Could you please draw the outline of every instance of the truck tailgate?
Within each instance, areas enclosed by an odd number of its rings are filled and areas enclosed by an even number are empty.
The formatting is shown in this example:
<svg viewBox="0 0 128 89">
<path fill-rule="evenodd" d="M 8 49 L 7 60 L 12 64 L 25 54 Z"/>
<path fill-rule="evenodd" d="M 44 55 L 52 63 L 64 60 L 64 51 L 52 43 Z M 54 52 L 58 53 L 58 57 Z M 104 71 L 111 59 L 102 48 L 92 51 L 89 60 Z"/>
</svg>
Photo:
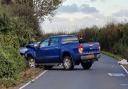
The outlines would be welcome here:
<svg viewBox="0 0 128 89">
<path fill-rule="evenodd" d="M 84 54 L 93 54 L 100 53 L 100 46 L 98 42 L 91 42 L 89 43 L 83 43 L 84 48 L 83 53 Z"/>
</svg>

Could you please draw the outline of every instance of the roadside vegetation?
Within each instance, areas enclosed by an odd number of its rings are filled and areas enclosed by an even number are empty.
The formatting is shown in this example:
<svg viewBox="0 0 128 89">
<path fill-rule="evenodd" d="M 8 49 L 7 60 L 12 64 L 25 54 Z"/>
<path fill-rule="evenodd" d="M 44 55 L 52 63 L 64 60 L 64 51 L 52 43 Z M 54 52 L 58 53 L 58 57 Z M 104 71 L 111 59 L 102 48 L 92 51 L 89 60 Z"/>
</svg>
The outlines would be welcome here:
<svg viewBox="0 0 128 89">
<path fill-rule="evenodd" d="M 58 33 L 44 34 L 40 32 L 39 22 L 44 20 L 45 16 L 49 14 L 54 15 L 54 10 L 61 4 L 61 0 L 53 0 L 54 2 L 54 6 L 53 6 L 49 3 L 48 7 L 42 7 L 46 4 L 42 2 L 42 5 L 39 1 L 41 0 L 0 0 L 0 89 L 3 87 L 3 88 L 7 88 L 11 86 L 14 86 L 24 81 L 21 79 L 27 80 L 41 71 L 42 70 L 38 69 L 35 71 L 31 70 L 26 67 L 26 63 L 23 57 L 21 57 L 18 51 L 20 47 L 25 45 L 32 41 L 36 41 L 42 38 L 45 38 L 51 35 L 62 34 L 67 34 L 65 33 Z M 128 59 L 128 23 L 124 24 L 109 24 L 101 28 L 96 27 L 81 29 L 80 32 L 76 33 L 70 33 L 73 34 L 81 34 L 86 40 L 90 42 L 93 41 L 99 41 L 101 45 L 102 50 L 110 52 L 118 55 L 124 58 Z M 36 4 L 34 6 L 33 2 L 34 3 Z M 36 5 L 40 5 L 40 6 L 36 6 Z"/>
<path fill-rule="evenodd" d="M 118 55 L 123 58 L 128 59 L 128 23 L 120 24 L 115 24 L 111 23 L 113 24 L 109 24 L 101 28 L 99 28 L 96 26 L 95 26 L 91 28 L 87 28 L 83 29 L 80 30 L 79 34 L 83 35 L 83 36 L 88 42 L 99 41 L 101 45 L 101 49 L 104 51 L 110 52 L 116 55 Z"/>
<path fill-rule="evenodd" d="M 123 58 L 118 55 L 116 55 L 110 52 L 104 51 L 102 51 L 102 53 L 111 57 L 117 60 L 117 61 L 121 61 Z"/>
<path fill-rule="evenodd" d="M 40 70 L 39 69 L 35 70 L 31 70 L 26 67 L 26 63 L 24 58 L 20 56 L 19 52 L 19 48 L 24 45 L 29 43 L 29 42 L 38 40 L 43 37 L 43 33 L 42 35 L 40 31 L 39 22 L 40 20 L 43 21 L 44 17 L 48 15 L 49 14 L 54 14 L 53 11 L 58 7 L 61 2 L 62 1 L 56 0 L 54 0 L 54 6 L 51 6 L 51 3 L 49 3 L 48 7 L 42 7 L 45 5 L 44 2 L 40 2 L 40 0 L 0 0 L 0 89 L 4 88 L 5 89 L 12 86 L 19 84 L 19 82 L 23 82 L 22 78 L 23 79 L 28 80 L 25 78 L 30 78 L 40 72 Z M 40 9 L 38 8 L 36 7 L 40 7 Z M 43 11 L 45 10 L 45 14 Z M 47 9 L 47 12 L 46 10 L 44 9 Z"/>
</svg>

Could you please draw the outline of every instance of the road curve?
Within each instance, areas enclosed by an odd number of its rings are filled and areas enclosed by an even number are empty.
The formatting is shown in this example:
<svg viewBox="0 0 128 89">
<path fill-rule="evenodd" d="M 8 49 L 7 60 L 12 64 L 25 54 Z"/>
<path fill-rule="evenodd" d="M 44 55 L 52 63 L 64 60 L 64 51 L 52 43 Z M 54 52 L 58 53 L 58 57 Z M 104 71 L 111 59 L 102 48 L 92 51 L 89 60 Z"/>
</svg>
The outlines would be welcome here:
<svg viewBox="0 0 128 89">
<path fill-rule="evenodd" d="M 128 76 L 118 63 L 112 58 L 105 55 L 102 55 L 102 56 L 99 61 L 94 63 L 94 64 L 90 70 L 84 70 L 79 66 L 75 67 L 75 69 L 71 71 L 66 71 L 59 67 L 56 67 L 50 70 L 38 79 L 27 86 L 23 89 L 128 89 Z"/>
</svg>

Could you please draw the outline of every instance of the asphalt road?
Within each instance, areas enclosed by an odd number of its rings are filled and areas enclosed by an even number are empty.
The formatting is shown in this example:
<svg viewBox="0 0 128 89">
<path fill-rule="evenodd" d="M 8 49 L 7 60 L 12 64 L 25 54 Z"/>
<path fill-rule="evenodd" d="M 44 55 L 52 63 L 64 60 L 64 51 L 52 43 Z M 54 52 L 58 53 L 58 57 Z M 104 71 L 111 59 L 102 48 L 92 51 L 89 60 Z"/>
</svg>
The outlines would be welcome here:
<svg viewBox="0 0 128 89">
<path fill-rule="evenodd" d="M 66 71 L 59 67 L 56 67 L 51 70 L 50 70 L 38 79 L 24 88 L 25 89 L 128 89 L 128 76 L 124 71 L 118 64 L 117 61 L 116 61 L 110 57 L 106 56 L 107 55 L 102 55 L 102 56 L 99 61 L 94 63 L 94 64 L 90 70 L 83 70 L 81 66 L 77 66 L 76 65 L 75 70 L 71 71 Z"/>
</svg>

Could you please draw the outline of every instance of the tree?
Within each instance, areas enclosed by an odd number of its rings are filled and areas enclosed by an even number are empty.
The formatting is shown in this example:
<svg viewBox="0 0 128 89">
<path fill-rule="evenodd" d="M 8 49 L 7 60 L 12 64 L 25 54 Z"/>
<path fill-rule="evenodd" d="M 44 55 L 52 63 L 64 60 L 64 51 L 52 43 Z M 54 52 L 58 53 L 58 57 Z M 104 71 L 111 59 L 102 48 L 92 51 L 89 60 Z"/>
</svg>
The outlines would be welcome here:
<svg viewBox="0 0 128 89">
<path fill-rule="evenodd" d="M 2 3 L 3 6 L 8 6 L 6 7 L 10 13 L 9 14 L 11 15 L 16 26 L 15 25 L 16 29 L 15 30 L 20 39 L 21 43 L 23 41 L 21 40 L 26 40 L 26 38 L 28 42 L 29 41 L 36 38 L 36 39 L 40 38 L 42 34 L 41 34 L 39 25 L 39 21 L 43 21 L 45 17 L 45 16 L 50 15 L 54 16 L 54 10 L 58 8 L 58 7 L 62 1 L 60 0 L 0 0 L 5 3 Z"/>
<path fill-rule="evenodd" d="M 12 0 L 2 0 L 1 3 L 3 4 L 7 4 L 7 5 L 11 3 Z"/>
</svg>

